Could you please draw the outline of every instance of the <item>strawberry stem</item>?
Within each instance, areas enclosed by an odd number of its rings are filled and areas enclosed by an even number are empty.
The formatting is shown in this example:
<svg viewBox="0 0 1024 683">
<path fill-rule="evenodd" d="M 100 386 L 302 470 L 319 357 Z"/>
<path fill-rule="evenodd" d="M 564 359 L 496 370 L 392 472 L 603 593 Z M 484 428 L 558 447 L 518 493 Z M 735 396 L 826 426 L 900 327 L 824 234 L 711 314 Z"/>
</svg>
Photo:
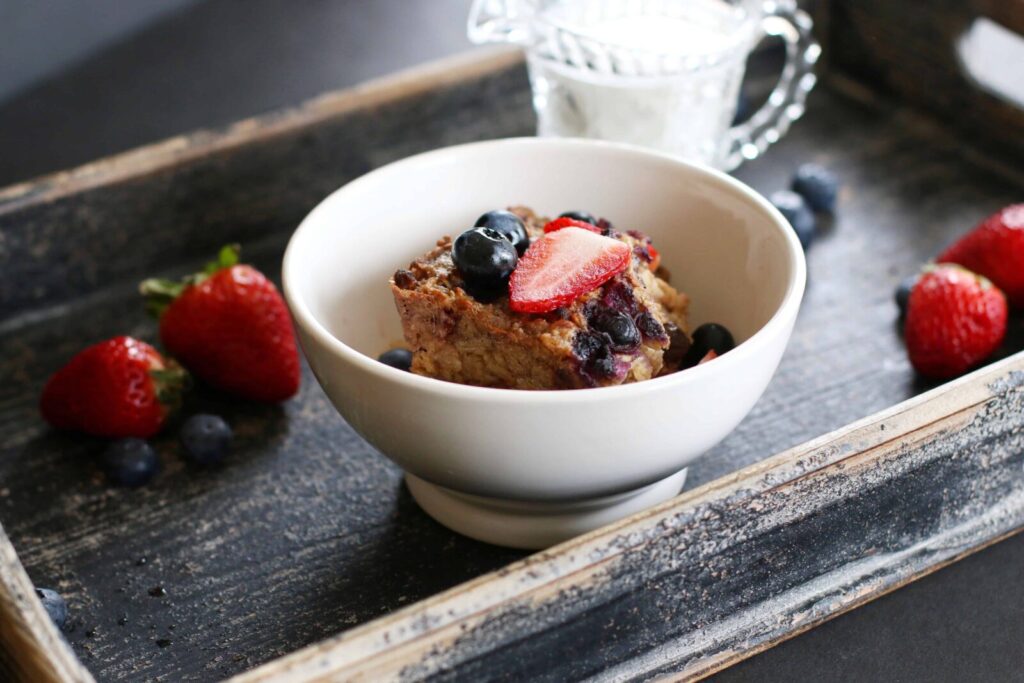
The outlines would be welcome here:
<svg viewBox="0 0 1024 683">
<path fill-rule="evenodd" d="M 218 253 L 217 260 L 206 264 L 204 272 L 208 277 L 223 269 L 229 268 L 239 263 L 241 246 L 238 244 L 230 244 L 222 247 Z"/>
<path fill-rule="evenodd" d="M 161 369 L 152 369 L 148 372 L 153 380 L 156 395 L 161 404 L 172 414 L 180 408 L 183 394 L 192 386 L 191 376 L 184 368 L 172 359 L 168 359 L 165 367 Z"/>
<path fill-rule="evenodd" d="M 181 295 L 187 287 L 197 285 L 221 270 L 233 267 L 239 263 L 241 246 L 237 244 L 224 245 L 219 251 L 216 260 L 206 264 L 203 271 L 186 276 L 179 281 L 155 278 L 146 279 L 140 284 L 139 291 L 145 298 L 146 312 L 158 319 L 177 297 Z"/>
<path fill-rule="evenodd" d="M 176 281 L 165 279 L 150 278 L 140 283 L 139 291 L 145 298 L 146 311 L 155 318 L 159 319 L 167 308 L 184 290 L 187 285 L 186 281 Z"/>
</svg>

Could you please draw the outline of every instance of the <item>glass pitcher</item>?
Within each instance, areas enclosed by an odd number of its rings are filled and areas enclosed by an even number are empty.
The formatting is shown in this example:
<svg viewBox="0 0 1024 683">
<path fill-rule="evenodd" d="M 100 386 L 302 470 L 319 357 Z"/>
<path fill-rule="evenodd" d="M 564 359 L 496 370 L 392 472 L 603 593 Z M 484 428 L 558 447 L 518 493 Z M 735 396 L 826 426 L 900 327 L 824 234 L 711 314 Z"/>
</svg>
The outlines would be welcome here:
<svg viewBox="0 0 1024 683">
<path fill-rule="evenodd" d="M 803 112 L 806 96 L 816 83 L 813 68 L 821 50 L 811 35 L 812 20 L 791 1 L 733 0 L 473 0 L 467 34 L 474 43 L 507 42 L 525 47 L 540 135 L 595 138 L 643 145 L 729 171 L 745 160 L 756 158 L 771 144 L 777 141 Z M 787 56 L 782 75 L 766 103 L 746 121 L 732 126 L 748 54 L 765 36 L 779 36 L 786 44 Z"/>
</svg>

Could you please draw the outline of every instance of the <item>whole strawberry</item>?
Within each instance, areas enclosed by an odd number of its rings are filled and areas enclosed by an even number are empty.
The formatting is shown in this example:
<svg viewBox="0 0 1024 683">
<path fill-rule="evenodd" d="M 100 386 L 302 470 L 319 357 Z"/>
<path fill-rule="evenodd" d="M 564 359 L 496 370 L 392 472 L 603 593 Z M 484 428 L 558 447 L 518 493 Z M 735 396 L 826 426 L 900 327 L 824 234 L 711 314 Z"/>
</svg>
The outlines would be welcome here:
<svg viewBox="0 0 1024 683">
<path fill-rule="evenodd" d="M 300 365 L 291 320 L 286 305 L 273 283 L 251 266 L 238 264 L 239 248 L 233 245 L 221 249 L 217 262 L 209 264 L 204 271 L 178 282 L 163 280 L 147 280 L 139 287 L 147 299 L 147 308 L 160 319 L 160 335 L 165 348 L 196 376 L 213 386 L 244 398 L 272 402 L 282 401 L 296 394 L 300 383 Z"/>
<path fill-rule="evenodd" d="M 1024 307 L 1024 204 L 1010 205 L 989 217 L 970 232 L 962 237 L 939 256 L 938 262 L 956 263 L 989 279 L 1004 292 L 1013 307 Z"/>
<path fill-rule="evenodd" d="M 918 372 L 927 376 L 944 379 L 958 375 L 987 358 L 1001 343 L 1006 333 L 1007 317 L 1007 304 L 1003 293 L 986 279 L 955 265 L 938 265 L 926 270 L 913 288 L 909 297 L 905 326 L 905 339 L 911 363 Z"/>
<path fill-rule="evenodd" d="M 188 378 L 187 373 L 148 344 L 127 336 L 121 336 L 90 346 L 77 354 L 46 383 L 40 402 L 41 415 L 54 427 L 108 437 L 131 437 L 148 438 L 161 430 L 168 416 L 177 406 Z"/>
</svg>

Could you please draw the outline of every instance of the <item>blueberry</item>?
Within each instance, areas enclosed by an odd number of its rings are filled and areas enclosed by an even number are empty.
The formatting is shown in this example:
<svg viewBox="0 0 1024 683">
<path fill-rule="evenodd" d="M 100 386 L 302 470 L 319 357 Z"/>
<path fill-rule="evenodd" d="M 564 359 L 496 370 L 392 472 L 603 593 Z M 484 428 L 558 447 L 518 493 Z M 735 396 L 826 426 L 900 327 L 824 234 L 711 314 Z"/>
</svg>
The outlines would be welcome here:
<svg viewBox="0 0 1024 683">
<path fill-rule="evenodd" d="M 606 308 L 599 308 L 589 321 L 592 328 L 607 334 L 611 341 L 612 346 L 615 350 L 624 351 L 635 349 L 641 342 L 641 335 L 636 325 L 630 316 L 622 312 Z"/>
<path fill-rule="evenodd" d="M 406 349 L 397 348 L 386 351 L 378 357 L 379 361 L 394 368 L 405 371 L 410 371 L 413 358 L 412 352 Z"/>
<path fill-rule="evenodd" d="M 709 351 L 715 351 L 716 355 L 721 355 L 735 348 L 735 341 L 729 330 L 722 325 L 715 323 L 705 323 L 697 328 L 692 334 L 692 343 L 682 360 L 681 366 L 685 368 L 697 365 Z"/>
<path fill-rule="evenodd" d="M 838 191 L 838 181 L 835 175 L 827 169 L 817 164 L 808 163 L 800 166 L 794 175 L 791 186 L 792 190 L 802 195 L 810 207 L 815 211 L 832 213 L 835 208 Z"/>
<path fill-rule="evenodd" d="M 665 326 L 665 332 L 667 333 L 669 341 L 669 346 L 664 353 L 663 360 L 666 366 L 678 368 L 681 364 L 692 343 L 690 337 L 674 323 L 668 322 Z"/>
<path fill-rule="evenodd" d="M 66 623 L 67 617 L 67 605 L 63 597 L 53 590 L 44 588 L 36 588 L 35 592 L 49 616 L 58 629 L 62 629 Z"/>
<path fill-rule="evenodd" d="M 523 221 L 513 213 L 508 211 L 495 210 L 486 213 L 479 217 L 474 226 L 489 228 L 499 233 L 509 241 L 516 249 L 518 255 L 522 255 L 529 246 L 530 241 Z"/>
<path fill-rule="evenodd" d="M 160 461 L 154 449 L 144 440 L 137 438 L 122 438 L 110 443 L 103 452 L 101 458 L 101 464 L 109 479 L 115 484 L 132 487 L 143 485 L 155 476 L 160 468 Z"/>
<path fill-rule="evenodd" d="M 582 374 L 592 380 L 612 378 L 618 374 L 619 366 L 612 352 L 608 335 L 604 333 L 592 331 L 581 331 L 575 335 L 573 342 L 573 352 L 580 362 Z"/>
<path fill-rule="evenodd" d="M 919 274 L 914 274 L 903 279 L 898 286 L 895 295 L 895 300 L 899 309 L 899 313 L 901 318 L 905 317 L 910 295 L 913 288 L 916 284 L 919 278 Z"/>
<path fill-rule="evenodd" d="M 816 220 L 814 215 L 804 198 L 793 191 L 783 190 L 772 194 L 770 198 L 771 203 L 778 209 L 791 225 L 796 233 L 801 244 L 805 250 L 809 247 L 814 238 L 816 229 Z"/>
<path fill-rule="evenodd" d="M 498 232 L 489 228 L 476 227 L 463 233 L 455 240 L 452 249 L 452 258 L 466 281 L 472 289 L 487 290 L 500 290 L 506 287 L 508 279 L 518 263 L 517 253 L 513 245 Z"/>
<path fill-rule="evenodd" d="M 644 311 L 638 315 L 635 320 L 637 326 L 642 335 L 645 339 L 658 340 L 664 340 L 668 338 L 666 330 L 653 314 L 648 311 Z"/>
<path fill-rule="evenodd" d="M 569 211 L 561 214 L 558 216 L 588 223 L 597 226 L 599 222 L 592 214 L 582 211 Z"/>
<path fill-rule="evenodd" d="M 209 414 L 198 414 L 190 417 L 185 421 L 180 430 L 179 437 L 186 455 L 192 460 L 202 465 L 211 465 L 220 463 L 226 456 L 230 448 L 233 435 L 231 428 L 224 419 L 218 416 Z"/>
</svg>

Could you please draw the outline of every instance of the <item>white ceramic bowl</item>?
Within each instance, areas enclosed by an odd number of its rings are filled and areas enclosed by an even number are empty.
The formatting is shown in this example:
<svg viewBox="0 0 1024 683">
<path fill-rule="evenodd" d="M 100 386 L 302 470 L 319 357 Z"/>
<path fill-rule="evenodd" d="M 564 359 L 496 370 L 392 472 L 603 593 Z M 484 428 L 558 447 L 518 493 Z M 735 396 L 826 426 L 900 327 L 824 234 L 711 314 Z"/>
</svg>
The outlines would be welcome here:
<svg viewBox="0 0 1024 683">
<path fill-rule="evenodd" d="M 353 428 L 406 471 L 411 492 L 430 515 L 458 531 L 491 542 L 522 547 L 544 547 L 676 495 L 682 486 L 686 465 L 716 444 L 740 422 L 764 391 L 787 345 L 805 287 L 805 262 L 799 242 L 781 215 L 757 193 L 725 174 L 641 149 L 593 141 L 529 138 L 476 143 L 428 152 L 384 166 L 340 188 L 313 210 L 294 233 L 284 258 L 283 285 L 308 361 L 327 395 Z M 528 391 L 479 388 L 440 381 L 396 370 L 374 359 L 403 338 L 388 283 L 389 275 L 432 247 L 439 236 L 462 232 L 483 212 L 516 204 L 527 205 L 546 215 L 581 209 L 650 234 L 675 285 L 691 297 L 690 326 L 712 321 L 726 325 L 737 337 L 737 348 L 713 361 L 672 375 L 618 387 L 563 391 Z"/>
</svg>

